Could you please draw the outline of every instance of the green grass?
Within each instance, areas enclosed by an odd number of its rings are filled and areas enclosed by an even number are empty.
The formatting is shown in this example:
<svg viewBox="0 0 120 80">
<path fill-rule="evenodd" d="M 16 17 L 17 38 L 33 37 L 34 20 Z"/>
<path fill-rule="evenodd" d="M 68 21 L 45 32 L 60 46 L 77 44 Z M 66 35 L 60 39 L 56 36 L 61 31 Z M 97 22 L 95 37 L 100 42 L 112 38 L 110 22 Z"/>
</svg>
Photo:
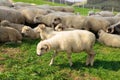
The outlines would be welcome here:
<svg viewBox="0 0 120 80">
<path fill-rule="evenodd" d="M 37 43 L 41 40 L 33 40 L 23 39 L 23 43 L 21 44 L 11 44 L 7 45 L 0 43 L 0 80 L 120 80 L 120 50 L 119 48 L 115 48 L 107 47 L 97 42 L 94 47 L 94 49 L 96 53 L 94 66 L 92 67 L 85 66 L 86 54 L 87 53 L 83 52 L 80 54 L 72 54 L 73 67 L 70 67 L 65 53 L 63 52 L 59 53 L 55 60 L 54 64 L 51 66 L 48 65 L 50 61 L 52 53 L 53 53 L 52 51 L 47 53 L 42 56 L 37 56 L 36 53 L 36 47 Z M 46 3 L 45 1 L 35 0 L 25 0 L 25 1 L 33 3 L 34 2 L 38 4 L 40 3 L 42 4 Z M 81 10 L 76 8 L 78 11 Z M 86 9 L 86 13 L 87 11 L 89 9 Z M 20 1 L 24 1 L 24 0 L 23 0 Z M 14 0 L 16 1 L 18 0 Z M 51 2 L 50 4 L 52 4 Z"/>
</svg>

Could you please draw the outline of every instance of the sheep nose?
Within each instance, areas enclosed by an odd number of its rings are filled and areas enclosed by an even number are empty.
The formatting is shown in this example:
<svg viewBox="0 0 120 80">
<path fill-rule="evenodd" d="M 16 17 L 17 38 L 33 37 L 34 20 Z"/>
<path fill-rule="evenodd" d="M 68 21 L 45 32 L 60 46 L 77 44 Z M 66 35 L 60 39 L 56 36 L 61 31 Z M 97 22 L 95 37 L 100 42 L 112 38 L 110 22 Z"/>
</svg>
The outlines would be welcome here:
<svg viewBox="0 0 120 80">
<path fill-rule="evenodd" d="M 21 32 L 22 36 L 26 36 L 24 35 L 26 34 L 22 33 Z"/>
<path fill-rule="evenodd" d="M 37 54 L 37 56 L 41 56 L 41 54 Z"/>
</svg>

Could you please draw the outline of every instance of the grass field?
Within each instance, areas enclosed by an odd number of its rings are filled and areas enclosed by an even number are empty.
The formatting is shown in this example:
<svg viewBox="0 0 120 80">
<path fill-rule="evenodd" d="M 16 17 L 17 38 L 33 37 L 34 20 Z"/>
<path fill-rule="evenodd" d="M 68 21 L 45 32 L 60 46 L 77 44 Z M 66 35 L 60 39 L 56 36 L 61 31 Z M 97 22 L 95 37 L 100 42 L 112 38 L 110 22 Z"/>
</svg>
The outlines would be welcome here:
<svg viewBox="0 0 120 80">
<path fill-rule="evenodd" d="M 97 42 L 94 46 L 94 49 L 96 53 L 94 66 L 92 67 L 85 66 L 86 54 L 87 53 L 83 52 L 80 54 L 72 54 L 73 67 L 70 67 L 65 53 L 63 52 L 60 53 L 55 59 L 55 63 L 51 66 L 48 65 L 50 61 L 53 51 L 47 53 L 40 57 L 36 55 L 36 47 L 37 43 L 41 40 L 33 40 L 23 39 L 23 43 L 21 44 L 12 44 L 6 45 L 1 43 L 0 46 L 0 80 L 120 80 L 120 48 L 115 48 L 107 47 Z M 21 1 L 35 3 L 40 4 L 44 4 L 46 3 L 54 5 L 52 4 L 52 3 L 41 0 L 14 0 L 17 1 Z M 77 11 L 80 11 L 80 9 L 76 8 Z M 60 4 L 53 4 L 55 5 L 59 5 Z M 86 9 L 86 14 L 88 9 Z"/>
</svg>

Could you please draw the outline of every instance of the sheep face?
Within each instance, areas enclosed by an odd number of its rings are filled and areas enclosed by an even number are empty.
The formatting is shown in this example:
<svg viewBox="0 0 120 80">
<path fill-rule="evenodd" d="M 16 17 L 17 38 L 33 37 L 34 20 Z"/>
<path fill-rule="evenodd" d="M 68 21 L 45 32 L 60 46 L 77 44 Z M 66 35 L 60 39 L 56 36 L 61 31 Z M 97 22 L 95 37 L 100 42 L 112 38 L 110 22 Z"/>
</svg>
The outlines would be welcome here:
<svg viewBox="0 0 120 80">
<path fill-rule="evenodd" d="M 38 15 L 34 17 L 34 23 L 40 23 L 42 21 L 43 15 Z"/>
<path fill-rule="evenodd" d="M 64 27 L 61 23 L 59 24 L 55 27 L 55 31 L 63 31 L 64 29 Z"/>
<path fill-rule="evenodd" d="M 22 35 L 26 37 L 28 37 L 34 34 L 32 33 L 34 32 L 31 27 L 27 26 L 24 26 L 22 29 Z"/>
<path fill-rule="evenodd" d="M 36 53 L 37 51 L 37 55 L 40 56 L 45 53 L 48 52 L 48 51 L 50 48 L 48 44 L 41 41 L 42 42 L 38 43 Z"/>
<path fill-rule="evenodd" d="M 52 23 L 53 24 L 53 28 L 54 28 L 60 23 L 61 23 L 62 20 L 59 18 L 55 18 Z"/>
</svg>

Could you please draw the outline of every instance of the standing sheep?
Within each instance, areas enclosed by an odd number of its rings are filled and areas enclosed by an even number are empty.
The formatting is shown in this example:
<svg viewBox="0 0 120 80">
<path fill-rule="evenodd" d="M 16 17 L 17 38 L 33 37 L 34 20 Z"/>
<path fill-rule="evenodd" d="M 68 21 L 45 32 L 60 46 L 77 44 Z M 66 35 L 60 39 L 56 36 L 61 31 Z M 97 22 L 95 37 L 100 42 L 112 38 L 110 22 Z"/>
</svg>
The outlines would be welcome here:
<svg viewBox="0 0 120 80">
<path fill-rule="evenodd" d="M 48 39 L 40 42 L 38 43 L 36 51 L 37 51 L 37 55 L 39 55 L 39 56 L 47 52 L 52 49 L 55 50 L 55 53 L 54 53 L 50 63 L 49 65 L 52 65 L 53 63 L 54 57 L 56 56 L 57 52 L 62 51 L 68 52 L 67 53 L 67 58 L 68 56 L 70 66 L 72 66 L 73 62 L 72 64 L 71 56 L 72 52 L 76 52 L 77 53 L 82 51 L 86 51 L 88 55 L 88 57 L 86 61 L 86 65 L 89 65 L 89 63 L 92 67 L 93 65 L 95 53 L 92 47 L 93 47 L 93 46 L 95 42 L 95 35 L 92 33 L 88 31 L 84 30 L 75 30 L 73 31 L 67 31 L 61 32 L 57 34 L 51 38 Z"/>
<path fill-rule="evenodd" d="M 14 42 L 21 43 L 22 37 L 22 36 L 16 29 L 8 27 L 0 27 L 0 42 Z"/>
<path fill-rule="evenodd" d="M 99 42 L 104 44 L 108 46 L 115 47 L 120 47 L 120 36 L 118 35 L 108 33 L 102 30 L 100 30 L 98 34 L 99 36 L 98 42 L 99 40 Z"/>
</svg>

